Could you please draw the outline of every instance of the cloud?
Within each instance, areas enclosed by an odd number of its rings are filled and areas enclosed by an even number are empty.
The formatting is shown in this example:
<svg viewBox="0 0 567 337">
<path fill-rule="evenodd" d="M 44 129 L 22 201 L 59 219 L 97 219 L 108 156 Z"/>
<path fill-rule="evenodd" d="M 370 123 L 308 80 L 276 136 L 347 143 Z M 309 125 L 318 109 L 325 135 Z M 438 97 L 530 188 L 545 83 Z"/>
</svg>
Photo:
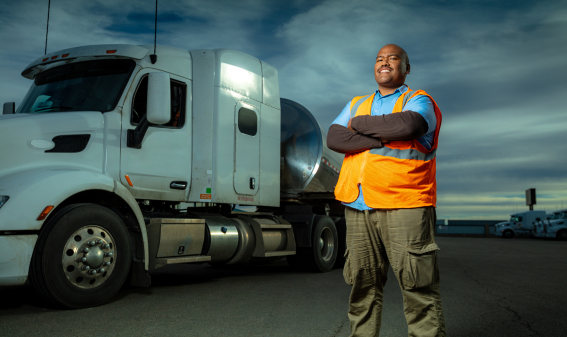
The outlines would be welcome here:
<svg viewBox="0 0 567 337">
<path fill-rule="evenodd" d="M 159 3 L 158 43 L 186 49 L 215 48 L 237 49 L 255 56 L 279 68 L 281 96 L 297 101 L 309 109 L 326 129 L 352 97 L 373 92 L 376 88 L 372 71 L 376 53 L 383 44 L 396 43 L 408 51 L 413 69 L 406 82 L 413 88 L 423 88 L 437 101 L 443 113 L 437 168 L 440 217 L 495 217 L 499 212 L 506 216 L 513 207 L 521 207 L 524 189 L 535 187 L 544 197 L 539 205 L 553 209 L 567 198 L 567 158 L 564 154 L 567 137 L 567 109 L 564 102 L 567 44 L 567 3 L 554 1 L 501 3 L 478 1 L 419 1 L 381 2 L 328 0 L 324 1 L 191 1 L 172 0 Z M 81 45 L 118 43 L 151 44 L 154 38 L 154 1 L 138 0 L 122 1 L 119 6 L 112 0 L 75 1 L 60 0 L 51 2 L 48 52 Z M 19 104 L 31 82 L 19 75 L 25 66 L 43 54 L 45 43 L 46 4 L 42 0 L 0 2 L 0 42 L 4 46 L 0 51 L 0 102 L 13 101 Z"/>
</svg>

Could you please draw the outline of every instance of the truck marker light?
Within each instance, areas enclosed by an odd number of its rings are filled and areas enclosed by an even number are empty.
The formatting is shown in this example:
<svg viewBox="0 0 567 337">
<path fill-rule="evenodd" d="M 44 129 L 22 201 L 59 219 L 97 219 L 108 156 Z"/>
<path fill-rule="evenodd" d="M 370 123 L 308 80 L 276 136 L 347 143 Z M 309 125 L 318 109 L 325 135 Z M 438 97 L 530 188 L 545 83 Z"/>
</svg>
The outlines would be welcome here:
<svg viewBox="0 0 567 337">
<path fill-rule="evenodd" d="M 41 61 L 43 62 L 47 61 L 49 58 L 45 58 Z"/>
<path fill-rule="evenodd" d="M 47 206 L 41 213 L 37 219 L 39 221 L 44 220 L 47 216 L 52 210 L 55 207 L 53 206 Z"/>
<path fill-rule="evenodd" d="M 129 185 L 129 186 L 133 187 L 133 183 L 131 181 L 128 175 L 125 175 L 125 177 Z"/>
<path fill-rule="evenodd" d="M 56 59 L 58 56 L 58 55 L 51 57 L 52 60 Z"/>
<path fill-rule="evenodd" d="M 70 55 L 68 52 L 67 54 L 64 54 L 60 57 L 64 58 Z"/>
<path fill-rule="evenodd" d="M 106 50 L 107 55 L 108 54 L 112 54 L 116 53 L 117 50 Z"/>
</svg>

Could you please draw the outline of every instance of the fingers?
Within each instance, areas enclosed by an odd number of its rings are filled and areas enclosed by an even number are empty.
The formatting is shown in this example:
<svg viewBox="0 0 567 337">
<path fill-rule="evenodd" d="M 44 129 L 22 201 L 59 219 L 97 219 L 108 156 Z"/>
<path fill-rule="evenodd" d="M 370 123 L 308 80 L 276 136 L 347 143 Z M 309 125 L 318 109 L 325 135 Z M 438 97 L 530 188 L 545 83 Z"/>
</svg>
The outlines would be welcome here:
<svg viewBox="0 0 567 337">
<path fill-rule="evenodd" d="M 348 123 L 348 124 L 347 128 L 352 131 L 354 132 L 353 127 L 352 129 L 351 123 L 352 119 L 350 119 Z"/>
</svg>

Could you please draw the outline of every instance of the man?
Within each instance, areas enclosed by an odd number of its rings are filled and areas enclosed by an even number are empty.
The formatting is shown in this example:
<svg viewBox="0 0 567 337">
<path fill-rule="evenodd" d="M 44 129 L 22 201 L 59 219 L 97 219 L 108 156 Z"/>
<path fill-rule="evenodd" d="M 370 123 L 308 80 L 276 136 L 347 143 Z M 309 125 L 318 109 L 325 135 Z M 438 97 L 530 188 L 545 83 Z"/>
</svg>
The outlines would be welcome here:
<svg viewBox="0 0 567 337">
<path fill-rule="evenodd" d="M 350 101 L 329 129 L 327 143 L 329 148 L 345 155 L 335 193 L 336 198 L 344 203 L 347 226 L 347 257 L 344 269 L 345 281 L 352 286 L 348 315 L 350 320 L 352 336 L 378 336 L 380 331 L 384 287 L 390 264 L 402 290 L 409 336 L 446 336 L 439 289 L 439 275 L 436 251 L 440 249 L 434 242 L 435 208 L 436 201 L 435 156 L 441 122 L 441 113 L 433 99 L 422 90 L 411 90 L 403 83 L 411 68 L 407 54 L 400 46 L 391 44 L 383 47 L 378 53 L 374 69 L 378 89 L 373 95 L 357 97 Z"/>
</svg>

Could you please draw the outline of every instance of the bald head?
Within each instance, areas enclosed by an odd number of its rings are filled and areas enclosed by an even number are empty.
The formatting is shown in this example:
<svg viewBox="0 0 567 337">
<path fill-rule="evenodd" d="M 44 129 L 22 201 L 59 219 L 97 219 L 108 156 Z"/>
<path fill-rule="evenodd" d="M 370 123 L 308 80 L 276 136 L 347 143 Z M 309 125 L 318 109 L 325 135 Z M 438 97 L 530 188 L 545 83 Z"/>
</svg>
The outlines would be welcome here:
<svg viewBox="0 0 567 337">
<path fill-rule="evenodd" d="M 380 92 L 383 95 L 393 93 L 394 91 L 405 83 L 405 79 L 410 70 L 409 58 L 406 51 L 402 48 L 394 44 L 388 44 L 380 49 L 377 55 L 376 61 L 374 69 L 376 82 L 378 83 Z"/>
</svg>

